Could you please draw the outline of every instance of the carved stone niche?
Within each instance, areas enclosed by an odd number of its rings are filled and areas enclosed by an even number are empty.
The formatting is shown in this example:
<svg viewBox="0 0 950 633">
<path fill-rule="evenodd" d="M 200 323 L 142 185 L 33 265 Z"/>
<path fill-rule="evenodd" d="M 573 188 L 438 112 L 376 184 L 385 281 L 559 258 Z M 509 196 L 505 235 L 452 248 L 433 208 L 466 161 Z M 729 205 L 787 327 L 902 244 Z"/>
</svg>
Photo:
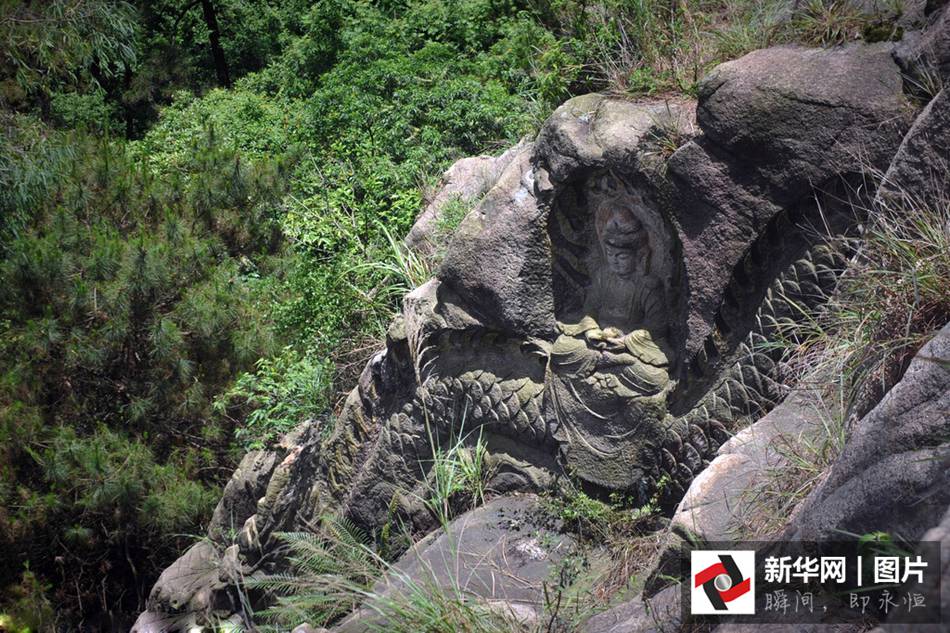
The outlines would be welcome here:
<svg viewBox="0 0 950 633">
<path fill-rule="evenodd" d="M 592 177 L 573 187 L 566 187 L 554 202 L 549 221 L 549 233 L 552 245 L 552 278 L 556 321 L 561 324 L 576 324 L 590 318 L 601 330 L 614 329 L 623 336 L 638 329 L 646 330 L 654 341 L 665 346 L 670 334 L 669 327 L 672 308 L 670 298 L 676 270 L 673 232 L 643 184 L 639 185 L 610 172 Z"/>
<path fill-rule="evenodd" d="M 552 256 L 552 279 L 557 335 L 549 350 L 550 361 L 546 381 L 547 399 L 553 410 L 565 464 L 582 481 L 602 488 L 645 494 L 658 472 L 655 448 L 664 441 L 667 396 L 673 385 L 669 338 L 671 317 L 670 292 L 676 275 L 674 235 L 644 186 L 608 172 L 595 175 L 574 186 L 567 186 L 553 202 L 548 222 Z"/>
</svg>

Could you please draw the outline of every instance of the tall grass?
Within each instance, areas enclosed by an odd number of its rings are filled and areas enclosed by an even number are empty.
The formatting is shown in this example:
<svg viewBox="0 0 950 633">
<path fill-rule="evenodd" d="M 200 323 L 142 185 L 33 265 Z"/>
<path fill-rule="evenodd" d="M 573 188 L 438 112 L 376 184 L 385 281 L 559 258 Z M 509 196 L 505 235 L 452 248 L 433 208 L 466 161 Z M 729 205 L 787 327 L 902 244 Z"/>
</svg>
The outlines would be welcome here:
<svg viewBox="0 0 950 633">
<path fill-rule="evenodd" d="M 817 394 L 820 428 L 796 438 L 786 438 L 774 447 L 783 463 L 767 471 L 749 495 L 746 511 L 737 519 L 741 529 L 755 536 L 780 530 L 792 509 L 813 489 L 843 449 L 849 428 L 897 381 L 916 351 L 950 320 L 950 196 L 928 196 L 884 183 L 886 192 L 869 208 L 856 210 L 857 215 L 868 217 L 860 236 L 830 244 L 852 255 L 834 294 L 817 316 L 784 322 L 779 331 L 780 342 L 790 350 L 785 362 L 802 386 Z M 945 183 L 937 182 L 931 191 L 947 190 Z M 884 176 L 878 172 L 870 176 L 880 182 Z"/>
<path fill-rule="evenodd" d="M 483 438 L 481 430 L 464 433 L 464 423 L 465 417 L 463 413 L 461 430 L 451 434 L 448 446 L 442 447 L 432 433 L 431 426 L 427 425 L 430 446 L 434 448 L 425 488 L 425 495 L 421 500 L 443 529 L 448 529 L 448 524 L 460 508 L 470 508 L 484 502 L 488 484 L 494 471 L 488 459 L 487 445 Z"/>
<path fill-rule="evenodd" d="M 458 578 L 451 578 L 448 586 L 436 586 L 431 573 L 425 574 L 425 580 L 417 580 L 383 558 L 370 544 L 369 539 L 356 528 L 339 518 L 325 518 L 318 533 L 283 533 L 278 536 L 287 547 L 292 568 L 290 572 L 248 581 L 248 588 L 266 591 L 276 597 L 275 605 L 256 614 L 256 619 L 271 623 L 276 631 L 305 622 L 321 626 L 329 625 L 361 607 L 360 615 L 367 630 L 382 633 L 505 633 L 520 630 L 520 625 L 509 616 L 466 594 L 459 585 Z M 389 592 L 374 583 L 384 576 L 388 579 Z"/>
<path fill-rule="evenodd" d="M 950 319 L 950 199 L 925 199 L 913 192 L 903 190 L 881 197 L 869 210 L 862 235 L 846 244 L 837 245 L 855 253 L 839 284 L 838 290 L 818 317 L 801 324 L 788 326 L 783 335 L 792 345 L 792 363 L 815 370 L 827 366 L 837 370 L 847 382 L 847 391 L 841 404 L 846 407 L 868 389 L 880 391 L 889 387 L 914 352 Z"/>
<path fill-rule="evenodd" d="M 831 46 L 861 39 L 877 41 L 897 38 L 901 32 L 895 21 L 900 14 L 899 2 L 873 10 L 859 10 L 854 3 L 843 0 L 805 0 L 793 3 L 783 0 L 619 0 L 603 3 L 580 18 L 573 14 L 573 22 L 587 48 L 583 73 L 592 86 L 618 93 L 646 94 L 693 93 L 700 79 L 717 64 L 775 44 L 799 43 L 811 46 Z"/>
</svg>

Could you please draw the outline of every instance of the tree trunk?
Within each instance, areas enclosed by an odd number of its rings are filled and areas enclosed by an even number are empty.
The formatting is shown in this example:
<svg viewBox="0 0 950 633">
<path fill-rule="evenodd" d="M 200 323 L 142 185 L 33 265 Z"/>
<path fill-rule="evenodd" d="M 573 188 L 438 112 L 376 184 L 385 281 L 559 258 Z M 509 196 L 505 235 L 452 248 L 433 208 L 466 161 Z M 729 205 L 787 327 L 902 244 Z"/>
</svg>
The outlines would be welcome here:
<svg viewBox="0 0 950 633">
<path fill-rule="evenodd" d="M 209 39 L 218 82 L 222 87 L 230 87 L 231 85 L 228 66 L 220 42 L 220 31 L 218 25 L 215 9 L 211 0 L 201 0 L 204 19 L 210 33 Z"/>
</svg>

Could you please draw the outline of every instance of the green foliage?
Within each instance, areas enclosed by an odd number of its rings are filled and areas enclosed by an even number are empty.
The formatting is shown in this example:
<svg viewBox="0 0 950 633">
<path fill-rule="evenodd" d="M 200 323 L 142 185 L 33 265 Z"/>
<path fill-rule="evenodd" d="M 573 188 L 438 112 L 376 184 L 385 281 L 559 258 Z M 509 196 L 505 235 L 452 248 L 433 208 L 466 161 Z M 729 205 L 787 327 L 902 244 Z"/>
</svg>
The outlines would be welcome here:
<svg viewBox="0 0 950 633">
<path fill-rule="evenodd" d="M 428 260 L 418 254 L 398 240 L 383 226 L 381 230 L 389 248 L 389 256 L 357 265 L 356 271 L 365 271 L 369 273 L 379 273 L 384 281 L 376 286 L 377 296 L 385 300 L 398 301 L 406 294 L 432 278 L 434 271 Z"/>
<path fill-rule="evenodd" d="M 116 135 L 120 130 L 118 109 L 115 104 L 107 101 L 107 94 L 100 89 L 89 93 L 71 92 L 56 92 L 51 95 L 50 106 L 50 115 L 55 124 L 62 128 L 87 130 L 103 134 Z"/>
<path fill-rule="evenodd" d="M 43 582 L 26 566 L 20 577 L 19 581 L 4 588 L 0 604 L 0 630 L 15 633 L 28 633 L 48 630 L 54 624 L 55 616 L 48 594 L 52 586 Z"/>
<path fill-rule="evenodd" d="M 194 163 L 196 155 L 208 142 L 211 134 L 215 146 L 238 152 L 243 160 L 285 160 L 291 136 L 288 129 L 297 126 L 293 103 L 286 103 L 270 99 L 255 93 L 238 90 L 213 89 L 200 98 L 187 91 L 178 92 L 169 106 L 163 109 L 158 121 L 141 140 L 133 144 L 134 152 L 157 173 L 172 174 L 182 170 Z"/>
<path fill-rule="evenodd" d="M 317 534 L 299 533 L 281 533 L 280 538 L 289 546 L 292 572 L 249 581 L 250 588 L 266 590 L 276 596 L 275 606 L 257 615 L 259 619 L 275 624 L 277 631 L 304 621 L 320 625 L 329 625 L 362 604 L 378 616 L 368 623 L 371 631 L 414 633 L 508 633 L 526 629 L 517 622 L 508 620 L 484 604 L 465 595 L 456 582 L 454 586 L 437 587 L 429 583 L 421 584 L 381 558 L 370 546 L 367 537 L 345 521 L 335 518 L 324 518 Z M 389 575 L 398 590 L 387 593 L 377 593 L 371 589 L 375 580 L 383 574 Z"/>
<path fill-rule="evenodd" d="M 864 23 L 864 18 L 859 8 L 849 2 L 840 0 L 806 0 L 801 9 L 794 17 L 795 27 L 805 40 L 818 45 L 830 45 L 839 44 L 858 38 Z"/>
<path fill-rule="evenodd" d="M 320 626 L 329 624 L 352 610 L 359 605 L 385 567 L 385 563 L 372 551 L 368 537 L 344 519 L 328 516 L 322 520 L 319 533 L 282 533 L 277 536 L 288 546 L 290 553 L 291 572 L 249 581 L 249 588 L 265 590 L 276 597 L 275 606 L 257 615 L 260 619 L 279 625 L 292 626 L 305 621 Z"/>
<path fill-rule="evenodd" d="M 72 505 L 55 509 L 69 515 L 65 539 L 80 548 L 93 545 L 95 540 L 106 539 L 120 542 L 127 538 L 153 538 L 158 540 L 167 535 L 197 528 L 216 502 L 217 492 L 189 479 L 191 467 L 183 458 L 174 459 L 163 465 L 156 464 L 149 448 L 140 442 L 127 440 L 117 433 L 101 427 L 87 437 L 79 438 L 72 429 L 65 428 L 58 430 L 42 453 L 36 452 L 32 455 L 57 498 L 72 498 Z"/>
<path fill-rule="evenodd" d="M 348 346 L 361 345 L 367 333 L 382 333 L 404 288 L 420 284 L 430 272 L 397 244 L 408 229 L 422 201 L 421 184 L 454 160 L 521 137 L 565 93 L 566 77 L 559 88 L 545 88 L 551 101 L 539 107 L 533 49 L 526 34 L 543 32 L 530 15 L 519 12 L 513 4 L 481 1 L 406 3 L 391 11 L 370 3 L 343 0 L 315 4 L 302 19 L 302 30 L 291 38 L 282 56 L 261 71 L 241 79 L 237 94 L 254 95 L 294 114 L 248 136 L 254 139 L 281 139 L 270 147 L 295 146 L 309 157 L 298 163 L 282 223 L 285 233 L 311 261 L 288 274 L 289 300 L 275 308 L 283 329 L 307 332 L 324 353 L 344 354 Z M 195 122 L 214 118 L 215 104 L 203 105 L 186 107 L 180 113 Z M 518 50 L 520 71 L 503 56 L 510 50 Z M 171 130 L 189 129 L 180 119 L 167 127 Z M 168 146 L 156 133 L 154 148 Z M 229 129 L 242 130 L 243 122 L 231 122 Z M 259 148 L 238 142 L 252 152 Z M 152 152 L 152 160 L 166 160 Z M 554 72 L 545 81 L 554 82 Z"/>
<path fill-rule="evenodd" d="M 325 360 L 319 361 L 309 356 L 302 355 L 288 346 L 279 354 L 271 358 L 261 358 L 255 365 L 255 371 L 241 374 L 230 388 L 215 401 L 215 409 L 221 412 L 229 411 L 231 416 L 244 421 L 238 423 L 234 437 L 248 449 L 261 448 L 295 427 L 303 421 L 324 411 L 328 405 L 331 384 L 332 366 Z"/>
<path fill-rule="evenodd" d="M 569 486 L 558 495 L 549 497 L 544 500 L 547 511 L 564 524 L 565 528 L 594 543 L 604 543 L 631 538 L 643 532 L 645 527 L 649 527 L 660 512 L 659 498 L 668 482 L 666 478 L 661 478 L 654 496 L 641 505 L 635 505 L 634 500 L 619 493 L 611 493 L 608 502 L 593 498 L 575 486 Z"/>
<path fill-rule="evenodd" d="M 455 197 L 446 202 L 442 207 L 436 226 L 437 235 L 446 239 L 450 237 L 468 214 L 478 202 L 467 202 L 458 197 Z"/>
<path fill-rule="evenodd" d="M 130 42 L 134 38 L 136 27 L 134 8 L 129 3 L 100 0 L 50 0 L 46 2 L 19 2 L 15 0 L 5 0 L 0 6 L 0 36 L 5 43 L 0 70 L 0 82 L 15 82 L 26 95 L 33 94 L 44 100 L 52 90 L 66 87 L 99 86 L 100 81 L 114 77 L 126 71 L 136 63 L 136 54 Z"/>
<path fill-rule="evenodd" d="M 55 187 L 64 163 L 74 157 L 75 149 L 63 135 L 54 134 L 34 117 L 0 112 L 2 131 L 0 138 L 0 256 L 8 251 L 8 245 L 28 220 L 32 210 L 46 198 Z"/>
<path fill-rule="evenodd" d="M 713 31 L 711 43 L 714 48 L 716 58 L 723 60 L 735 59 L 750 51 L 766 47 L 781 40 L 781 32 L 783 28 L 784 13 L 787 9 L 788 3 L 782 0 L 753 1 L 737 0 L 725 4 L 725 16 L 718 28 Z"/>
<path fill-rule="evenodd" d="M 28 119 L 13 118 L 26 127 L 17 134 L 38 130 L 69 150 L 38 165 L 22 157 L 20 170 L 47 168 L 51 174 L 31 177 L 39 184 L 19 198 L 33 200 L 29 214 L 22 213 L 0 260 L 0 349 L 5 361 L 0 375 L 0 544 L 3 559 L 15 563 L 0 572 L 3 585 L 25 560 L 43 577 L 66 574 L 71 582 L 56 586 L 56 603 L 65 611 L 80 605 L 105 612 L 116 607 L 102 592 L 125 597 L 124 608 L 135 609 L 157 572 L 184 544 L 170 535 L 199 532 L 217 497 L 215 487 L 229 468 L 231 422 L 213 411 L 212 400 L 227 389 L 236 373 L 252 369 L 256 360 L 277 351 L 277 336 L 265 307 L 278 286 L 268 280 L 286 261 L 276 217 L 282 192 L 279 167 L 254 165 L 205 137 L 172 176 L 153 174 L 124 145 L 79 134 L 62 135 Z M 22 210 L 16 197 L 10 206 Z"/>
<path fill-rule="evenodd" d="M 580 534 L 593 535 L 604 535 L 609 529 L 611 521 L 615 518 L 617 510 L 609 504 L 599 500 L 591 498 L 582 491 L 577 489 L 572 489 L 566 495 L 548 500 L 550 511 L 572 529 Z"/>
<path fill-rule="evenodd" d="M 426 495 L 422 502 L 443 528 L 447 529 L 450 521 L 460 510 L 469 509 L 484 501 L 487 484 L 493 473 L 488 459 L 487 446 L 479 430 L 478 436 L 458 434 L 450 439 L 448 447 L 439 446 L 430 434 L 430 444 L 434 445 L 434 450 L 426 481 Z"/>
<path fill-rule="evenodd" d="M 370 608 L 380 616 L 381 621 L 373 625 L 370 630 L 376 633 L 415 633 L 422 631 L 429 633 L 514 633 L 531 631 L 530 625 L 520 622 L 513 616 L 494 609 L 488 604 L 467 595 L 458 585 L 457 580 L 454 586 L 442 587 L 415 582 L 407 576 L 396 573 L 397 578 L 405 587 L 404 591 L 385 596 L 372 596 L 373 600 L 369 601 Z"/>
<path fill-rule="evenodd" d="M 833 46 L 861 39 L 870 42 L 886 41 L 899 39 L 904 31 L 895 23 L 902 13 L 902 3 L 898 1 L 876 4 L 870 7 L 864 7 L 842 0 L 808 0 L 800 4 L 792 17 L 789 37 L 810 45 L 823 46 Z"/>
</svg>

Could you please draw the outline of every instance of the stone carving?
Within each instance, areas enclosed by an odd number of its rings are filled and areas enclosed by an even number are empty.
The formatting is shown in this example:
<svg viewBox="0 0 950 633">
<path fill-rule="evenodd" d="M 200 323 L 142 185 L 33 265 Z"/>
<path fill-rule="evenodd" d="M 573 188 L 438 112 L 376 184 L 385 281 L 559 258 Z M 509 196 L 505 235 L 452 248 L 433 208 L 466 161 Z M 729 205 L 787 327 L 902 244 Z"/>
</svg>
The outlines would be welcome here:
<svg viewBox="0 0 950 633">
<path fill-rule="evenodd" d="M 342 513 L 372 534 L 396 520 L 424 533 L 436 524 L 423 502 L 434 450 L 458 437 L 486 440 L 494 475 L 488 486 L 497 493 L 555 488 L 568 477 L 593 492 L 620 491 L 644 501 L 657 494 L 670 507 L 736 427 L 769 409 L 783 393 L 775 357 L 762 347 L 778 323 L 814 306 L 834 283 L 841 263 L 801 226 L 821 209 L 833 231 L 847 230 L 847 222 L 836 220 L 835 196 L 816 202 L 814 186 L 834 181 L 853 166 L 848 139 L 866 140 L 871 163 L 886 163 L 898 146 L 908 113 L 898 70 L 884 46 L 816 51 L 788 49 L 726 64 L 700 92 L 700 123 L 706 135 L 685 143 L 671 156 L 656 158 L 657 121 L 672 110 L 688 121 L 689 107 L 662 103 L 631 103 L 594 94 L 570 100 L 552 115 L 535 142 L 514 156 L 489 192 L 459 226 L 437 277 L 409 294 L 381 352 L 371 360 L 328 432 L 310 422 L 276 448 L 253 489 L 264 493 L 249 516 L 234 498 L 225 503 L 242 525 L 211 525 L 210 534 L 219 560 L 220 578 L 233 578 L 280 569 L 273 532 L 307 527 L 327 512 Z M 226 611 L 238 602 L 228 580 L 190 601 L 156 584 L 149 609 L 192 613 L 198 608 Z M 882 95 L 872 101 L 856 98 L 847 84 L 821 92 L 822 72 L 828 66 L 862 86 L 871 82 Z M 781 162 L 758 161 L 758 146 L 779 142 Z M 788 83 L 760 98 L 757 86 L 779 80 Z M 828 128 L 843 142 L 828 152 Z M 238 530 L 236 545 L 223 540 L 229 526 Z M 775 111 L 780 135 L 769 136 Z M 796 72 L 773 69 L 792 63 Z"/>
<path fill-rule="evenodd" d="M 670 251 L 670 238 L 660 232 L 655 210 L 650 209 L 642 192 L 627 187 L 625 193 L 616 191 L 618 179 L 609 175 L 602 179 L 605 183 L 587 195 L 588 209 L 581 210 L 593 226 L 594 246 L 589 248 L 586 265 L 589 277 L 581 314 L 593 318 L 601 328 L 611 328 L 624 332 L 643 329 L 665 339 L 669 316 L 665 298 L 666 280 L 660 277 L 665 273 L 668 277 L 669 257 L 663 258 L 662 254 Z"/>
<path fill-rule="evenodd" d="M 645 493 L 644 466 L 651 462 L 637 447 L 658 437 L 666 392 L 671 385 L 667 341 L 669 310 L 666 299 L 669 270 L 670 238 L 644 193 L 610 172 L 586 181 L 577 196 L 568 195 L 555 202 L 549 224 L 553 249 L 556 337 L 553 343 L 535 342 L 547 359 L 546 392 L 557 423 L 556 438 L 561 446 L 565 463 L 574 474 L 600 487 Z"/>
</svg>

